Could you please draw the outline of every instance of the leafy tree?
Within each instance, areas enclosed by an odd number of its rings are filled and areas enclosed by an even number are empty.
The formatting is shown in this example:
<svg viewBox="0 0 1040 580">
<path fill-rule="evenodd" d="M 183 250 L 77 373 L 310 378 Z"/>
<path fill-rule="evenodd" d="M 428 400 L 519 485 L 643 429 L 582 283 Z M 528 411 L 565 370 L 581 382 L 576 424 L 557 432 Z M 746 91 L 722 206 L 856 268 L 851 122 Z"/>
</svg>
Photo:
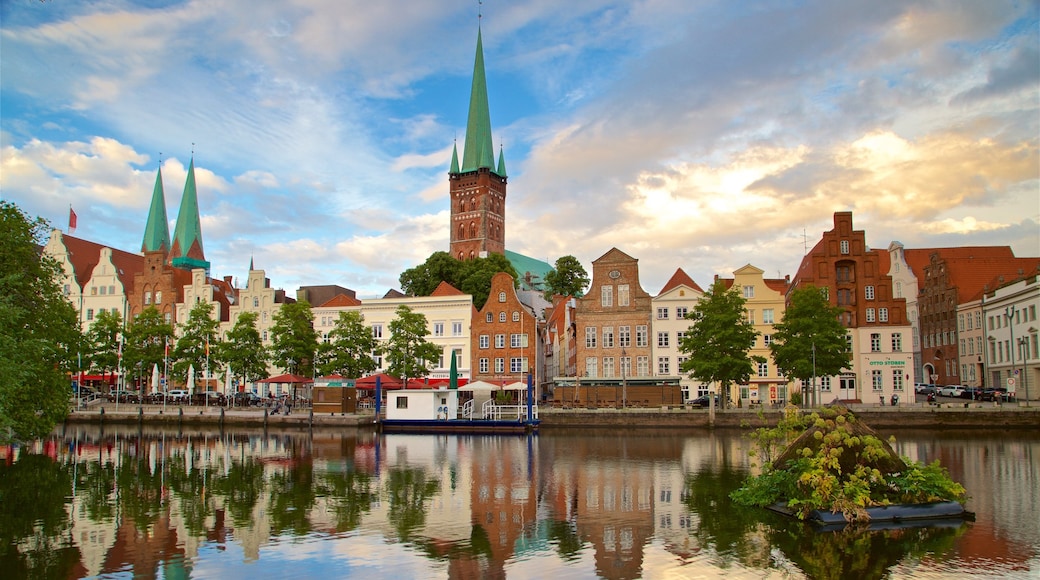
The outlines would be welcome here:
<svg viewBox="0 0 1040 580">
<path fill-rule="evenodd" d="M 190 369 L 197 379 L 206 368 L 209 357 L 209 349 L 217 343 L 219 322 L 213 318 L 213 303 L 197 302 L 189 312 L 188 318 L 180 327 L 180 337 L 177 341 L 174 356 L 175 360 L 173 374 L 177 377 L 186 377 Z"/>
<path fill-rule="evenodd" d="M 377 366 L 372 354 L 378 349 L 379 345 L 370 328 L 364 325 L 364 317 L 359 311 L 341 311 L 333 329 L 329 334 L 330 342 L 319 345 L 319 371 L 323 374 L 337 373 L 350 378 L 357 378 L 375 370 Z"/>
<path fill-rule="evenodd" d="M 479 310 L 485 302 L 490 291 L 492 277 L 499 272 L 507 272 L 517 281 L 518 275 L 515 269 L 506 257 L 500 254 L 491 254 L 485 258 L 475 258 L 463 261 L 459 261 L 446 252 L 436 252 L 429 257 L 425 263 L 402 273 L 399 279 L 405 293 L 416 296 L 429 296 L 443 280 L 463 292 L 473 296 L 474 304 Z"/>
<path fill-rule="evenodd" d="M 559 295 L 575 297 L 581 297 L 590 283 L 589 275 L 575 256 L 567 255 L 557 259 L 553 270 L 547 273 L 545 277 L 545 299 L 551 302 L 554 295 Z"/>
<path fill-rule="evenodd" d="M 455 287 L 472 296 L 474 304 L 478 310 L 484 306 L 490 292 L 492 278 L 499 272 L 504 272 L 511 275 L 515 286 L 518 276 L 516 270 L 505 256 L 501 254 L 491 254 L 486 258 L 477 258 L 464 261 L 461 273 L 461 278 Z"/>
<path fill-rule="evenodd" d="M 789 378 L 802 380 L 802 400 L 809 402 L 815 397 L 815 393 L 810 393 L 813 378 L 817 376 L 829 376 L 838 374 L 851 365 L 851 353 L 846 337 L 847 329 L 838 321 L 842 308 L 831 306 L 818 287 L 806 286 L 794 290 L 781 322 L 774 325 L 770 350 L 780 372 Z"/>
<path fill-rule="evenodd" d="M 243 383 L 253 382 L 267 377 L 267 349 L 263 346 L 261 337 L 256 325 L 259 316 L 254 312 L 241 312 L 232 328 L 227 334 L 226 339 L 219 343 L 216 353 L 222 365 L 229 366 L 236 377 L 241 377 Z"/>
<path fill-rule="evenodd" d="M 284 304 L 273 317 L 271 355 L 273 362 L 287 373 L 308 376 L 313 374 L 313 361 L 317 348 L 317 334 L 313 326 L 313 316 L 310 305 L 306 300 L 293 303 Z"/>
<path fill-rule="evenodd" d="M 688 317 L 696 322 L 685 333 L 679 349 L 689 357 L 680 367 L 681 372 L 688 373 L 690 377 L 703 382 L 719 382 L 722 393 L 720 401 L 724 407 L 731 399 L 729 391 L 731 383 L 746 383 L 751 375 L 753 363 L 766 361 L 763 357 L 748 355 L 758 334 L 748 319 L 745 308 L 746 300 L 735 290 L 727 290 L 722 280 L 717 280 L 695 307 Z"/>
<path fill-rule="evenodd" d="M 72 370 L 77 349 L 82 337 L 75 310 L 63 295 L 59 284 L 60 268 L 53 259 L 39 256 L 38 247 L 49 230 L 46 221 L 39 218 L 31 220 L 14 204 L 0 200 L 0 441 L 32 439 L 46 435 L 59 422 L 67 416 L 70 387 L 68 372 Z"/>
<path fill-rule="evenodd" d="M 156 307 L 150 306 L 128 323 L 124 338 L 124 365 L 129 369 L 136 369 L 140 377 L 149 377 L 153 369 L 156 365 L 161 372 L 166 372 L 166 347 L 173 340 L 174 332 L 172 324 L 166 322 L 163 316 Z"/>
<path fill-rule="evenodd" d="M 118 370 L 119 364 L 119 334 L 122 329 L 122 317 L 118 314 L 103 309 L 98 312 L 85 337 L 85 343 L 89 354 L 90 368 L 102 375 Z"/>
<path fill-rule="evenodd" d="M 390 337 L 384 349 L 389 361 L 388 374 L 407 380 L 410 377 L 426 377 L 429 373 L 429 365 L 436 363 L 441 355 L 441 347 L 427 341 L 428 327 L 427 319 L 423 314 L 414 312 L 408 306 L 402 305 L 395 311 L 396 316 L 389 324 Z"/>
</svg>

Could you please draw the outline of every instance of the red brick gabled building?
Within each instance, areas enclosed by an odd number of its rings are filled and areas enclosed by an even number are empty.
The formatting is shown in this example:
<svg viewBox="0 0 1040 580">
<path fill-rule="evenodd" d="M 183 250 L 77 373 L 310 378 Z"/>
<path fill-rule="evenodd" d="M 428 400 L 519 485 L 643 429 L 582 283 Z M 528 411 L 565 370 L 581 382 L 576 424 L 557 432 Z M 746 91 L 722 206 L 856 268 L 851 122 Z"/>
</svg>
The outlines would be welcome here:
<svg viewBox="0 0 1040 580">
<path fill-rule="evenodd" d="M 534 367 L 528 362 L 537 358 L 537 318 L 519 299 L 516 292 L 514 279 L 509 274 L 500 272 L 493 276 L 487 301 L 474 317 L 471 325 L 472 379 L 501 385 L 516 382 L 526 382 L 527 374 Z"/>
</svg>

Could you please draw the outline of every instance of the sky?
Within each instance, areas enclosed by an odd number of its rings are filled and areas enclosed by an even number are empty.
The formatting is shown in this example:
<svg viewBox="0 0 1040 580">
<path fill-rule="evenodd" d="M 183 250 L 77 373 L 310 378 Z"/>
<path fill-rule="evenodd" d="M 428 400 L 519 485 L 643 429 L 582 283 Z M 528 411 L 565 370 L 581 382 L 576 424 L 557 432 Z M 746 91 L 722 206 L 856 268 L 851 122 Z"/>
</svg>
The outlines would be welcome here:
<svg viewBox="0 0 1040 580">
<path fill-rule="evenodd" d="M 591 275 L 593 261 L 615 247 L 639 260 L 641 286 L 655 296 L 679 267 L 704 288 L 749 263 L 775 278 L 794 274 L 803 256 L 833 225 L 833 212 L 849 210 L 872 249 L 900 241 L 907 249 L 1009 244 L 1018 257 L 1040 256 L 1040 3 L 1033 1 L 796 0 L 747 2 L 682 0 L 438 0 L 361 1 L 357 0 L 169 0 L 117 1 L 2 0 L 0 9 L 0 197 L 66 230 L 70 206 L 78 215 L 76 237 L 139 253 L 155 178 L 160 164 L 172 233 L 189 162 L 194 157 L 205 254 L 214 277 L 233 276 L 244 286 L 250 261 L 290 295 L 301 285 L 336 284 L 371 299 L 400 288 L 399 275 L 449 246 L 448 168 L 456 139 L 462 156 L 478 25 L 482 35 L 493 140 L 504 152 L 509 181 L 506 208 L 506 249 L 552 263 L 565 254 L 575 256 Z"/>
</svg>

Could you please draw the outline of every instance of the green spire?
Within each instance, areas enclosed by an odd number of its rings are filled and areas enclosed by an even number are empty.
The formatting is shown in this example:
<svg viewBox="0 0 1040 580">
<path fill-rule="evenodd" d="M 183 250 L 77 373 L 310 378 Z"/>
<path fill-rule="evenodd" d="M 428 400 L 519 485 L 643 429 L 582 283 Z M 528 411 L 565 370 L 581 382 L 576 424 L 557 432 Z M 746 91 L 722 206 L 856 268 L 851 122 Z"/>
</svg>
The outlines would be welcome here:
<svg viewBox="0 0 1040 580">
<path fill-rule="evenodd" d="M 453 144 L 453 148 L 451 164 L 449 171 L 452 174 L 460 174 L 459 166 L 457 148 L 457 144 Z"/>
<path fill-rule="evenodd" d="M 157 174 L 142 244 L 142 252 L 159 251 L 169 252 L 171 245 L 161 172 L 161 166 Z"/>
<path fill-rule="evenodd" d="M 171 264 L 175 267 L 186 269 L 202 268 L 209 272 L 210 264 L 204 257 L 193 157 L 190 165 L 174 232 L 173 244 L 171 250 Z"/>
<path fill-rule="evenodd" d="M 478 35 L 465 142 L 462 168 L 463 172 L 475 171 L 481 168 L 494 169 L 494 157 L 484 64 L 481 33 L 478 27 Z"/>
<path fill-rule="evenodd" d="M 501 177 L 507 177 L 505 166 L 504 152 L 500 144 L 500 149 L 498 167 L 496 173 Z"/>
</svg>

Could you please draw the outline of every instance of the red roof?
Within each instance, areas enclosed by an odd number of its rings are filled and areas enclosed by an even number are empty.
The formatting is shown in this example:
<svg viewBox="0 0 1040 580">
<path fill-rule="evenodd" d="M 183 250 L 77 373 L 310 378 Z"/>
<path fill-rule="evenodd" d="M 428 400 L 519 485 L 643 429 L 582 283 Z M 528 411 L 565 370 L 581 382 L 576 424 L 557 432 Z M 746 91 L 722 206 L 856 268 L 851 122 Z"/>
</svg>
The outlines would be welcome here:
<svg viewBox="0 0 1040 580">
<path fill-rule="evenodd" d="M 680 285 L 685 285 L 702 293 L 704 292 L 702 288 L 679 267 L 676 271 L 664 286 L 660 292 L 662 294 Z"/>
<path fill-rule="evenodd" d="M 258 381 L 260 383 L 287 383 L 296 384 L 311 383 L 313 379 L 293 374 L 284 374 Z"/>
<path fill-rule="evenodd" d="M 99 263 L 101 249 L 108 247 L 112 252 L 112 261 L 117 270 L 117 275 L 124 287 L 124 291 L 129 294 L 133 288 L 134 275 L 144 271 L 144 256 L 134 254 L 62 233 L 62 240 L 68 252 L 68 257 L 74 268 L 76 280 L 80 288 L 84 288 L 92 276 L 94 267 Z"/>
<path fill-rule="evenodd" d="M 466 294 L 445 281 L 442 281 L 429 296 L 454 296 L 463 295 Z"/>
<path fill-rule="evenodd" d="M 385 373 L 378 373 L 378 374 L 362 377 L 355 382 L 355 387 L 363 389 L 374 389 L 377 377 L 380 379 L 380 386 L 385 389 L 390 388 L 400 388 L 404 385 L 401 380 Z"/>
<path fill-rule="evenodd" d="M 336 307 L 359 306 L 362 304 L 361 300 L 341 293 L 337 295 L 320 305 L 320 307 Z"/>
</svg>

